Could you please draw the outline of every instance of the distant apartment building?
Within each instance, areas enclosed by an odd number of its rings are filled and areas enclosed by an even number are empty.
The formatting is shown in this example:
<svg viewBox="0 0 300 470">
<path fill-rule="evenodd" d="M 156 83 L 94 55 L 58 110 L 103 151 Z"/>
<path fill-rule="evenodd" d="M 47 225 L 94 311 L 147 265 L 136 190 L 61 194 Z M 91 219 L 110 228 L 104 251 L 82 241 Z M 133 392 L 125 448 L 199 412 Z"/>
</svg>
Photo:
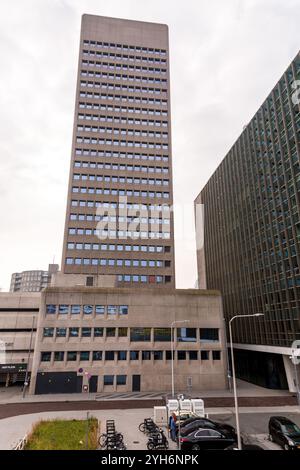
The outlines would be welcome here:
<svg viewBox="0 0 300 470">
<path fill-rule="evenodd" d="M 240 377 L 271 388 L 296 388 L 296 371 L 290 359 L 293 341 L 300 339 L 300 108 L 295 91 L 300 79 L 300 56 L 299 52 L 268 96 L 196 199 L 195 204 L 203 204 L 204 214 L 204 244 L 197 243 L 199 288 L 220 289 L 223 298 L 226 321 L 235 315 L 244 314 L 264 313 L 264 317 L 238 319 L 233 322 L 237 369 Z"/>
<path fill-rule="evenodd" d="M 11 277 L 10 292 L 39 292 L 44 288 L 50 285 L 52 276 L 53 274 L 57 273 L 59 266 L 55 264 L 49 264 L 48 271 L 37 270 L 33 270 L 25 271 L 18 273 L 13 273 Z"/>
<path fill-rule="evenodd" d="M 168 29 L 166 25 L 88 15 L 83 15 L 82 19 L 72 149 L 62 260 L 62 274 L 76 274 L 86 278 L 86 285 L 100 285 L 96 280 L 103 275 L 112 277 L 112 286 L 175 286 L 173 215 L 171 210 L 173 202 L 170 101 L 169 52 Z"/>
</svg>

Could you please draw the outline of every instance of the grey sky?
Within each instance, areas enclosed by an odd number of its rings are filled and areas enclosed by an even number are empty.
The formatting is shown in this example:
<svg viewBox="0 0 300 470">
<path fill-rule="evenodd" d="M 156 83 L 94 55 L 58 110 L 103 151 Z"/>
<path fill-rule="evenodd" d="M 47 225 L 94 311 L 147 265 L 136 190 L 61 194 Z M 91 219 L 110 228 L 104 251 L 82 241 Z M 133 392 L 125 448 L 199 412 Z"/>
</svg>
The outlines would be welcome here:
<svg viewBox="0 0 300 470">
<path fill-rule="evenodd" d="M 11 272 L 29 269 L 46 269 L 53 258 L 60 263 L 65 213 L 77 68 L 80 22 L 83 13 L 167 23 L 170 32 L 172 116 L 173 156 L 175 203 L 191 205 L 194 199 L 241 132 L 243 127 L 250 119 L 300 48 L 299 28 L 300 20 L 300 0 L 188 0 L 184 2 L 161 0 L 48 0 L 1 0 L 0 31 L 0 52 L 1 74 L 0 101 L 0 170 L 1 174 L 0 287 L 8 290 Z M 196 266 L 193 242 L 178 241 L 176 247 L 177 287 L 193 287 L 196 279 Z"/>
</svg>

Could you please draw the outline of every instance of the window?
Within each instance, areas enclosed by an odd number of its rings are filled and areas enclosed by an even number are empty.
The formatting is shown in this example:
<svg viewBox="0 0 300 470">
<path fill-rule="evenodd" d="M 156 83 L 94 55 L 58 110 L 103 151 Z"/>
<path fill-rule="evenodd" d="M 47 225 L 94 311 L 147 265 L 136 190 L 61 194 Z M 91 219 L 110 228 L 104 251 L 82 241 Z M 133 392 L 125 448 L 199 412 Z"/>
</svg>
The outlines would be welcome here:
<svg viewBox="0 0 300 470">
<path fill-rule="evenodd" d="M 79 305 L 71 305 L 71 314 L 80 314 L 81 312 L 81 306 Z"/>
<path fill-rule="evenodd" d="M 81 331 L 81 336 L 84 337 L 91 337 L 91 328 L 87 327 L 83 327 Z"/>
<path fill-rule="evenodd" d="M 215 351 L 212 351 L 212 354 L 213 360 L 220 360 L 221 358 L 221 351 L 217 350 L 213 350 Z"/>
<path fill-rule="evenodd" d="M 103 337 L 103 334 L 104 328 L 100 327 L 95 327 L 94 330 L 94 337 Z"/>
<path fill-rule="evenodd" d="M 117 385 L 126 385 L 126 381 L 127 377 L 126 375 L 117 375 Z"/>
<path fill-rule="evenodd" d="M 186 360 L 186 351 L 177 351 L 177 356 L 178 360 Z"/>
<path fill-rule="evenodd" d="M 118 357 L 117 355 L 118 360 L 126 360 L 127 358 L 127 351 L 118 351 Z"/>
<path fill-rule="evenodd" d="M 105 351 L 105 360 L 114 360 L 114 351 Z"/>
<path fill-rule="evenodd" d="M 106 337 L 115 337 L 116 333 L 116 328 L 112 328 L 108 327 L 107 329 L 106 327 Z"/>
<path fill-rule="evenodd" d="M 142 351 L 142 360 L 151 360 L 151 351 Z"/>
<path fill-rule="evenodd" d="M 63 361 L 64 359 L 64 351 L 55 351 L 54 354 L 54 361 Z"/>
<path fill-rule="evenodd" d="M 93 306 L 91 305 L 84 305 L 83 308 L 83 313 L 89 315 L 93 313 Z"/>
<path fill-rule="evenodd" d="M 130 360 L 139 360 L 139 351 L 130 351 Z"/>
<path fill-rule="evenodd" d="M 117 306 L 113 305 L 108 305 L 107 308 L 107 314 L 109 315 L 113 315 L 117 314 Z"/>
<path fill-rule="evenodd" d="M 112 375 L 104 375 L 104 386 L 113 386 L 114 384 L 114 376 Z"/>
<path fill-rule="evenodd" d="M 90 353 L 89 351 L 80 351 L 80 361 L 89 361 Z"/>
<path fill-rule="evenodd" d="M 201 353 L 201 360 L 209 360 L 209 351 L 202 350 Z"/>
<path fill-rule="evenodd" d="M 75 351 L 68 351 L 67 354 L 67 361 L 76 361 L 77 359 L 77 352 Z"/>
<path fill-rule="evenodd" d="M 172 360 L 172 351 L 166 351 L 166 360 Z"/>
<path fill-rule="evenodd" d="M 177 340 L 180 342 L 196 342 L 197 337 L 197 333 L 196 328 L 177 328 Z"/>
<path fill-rule="evenodd" d="M 62 304 L 63 305 L 59 305 L 59 308 L 58 313 L 61 314 L 68 314 L 69 312 L 69 307 L 68 305 Z"/>
<path fill-rule="evenodd" d="M 41 352 L 41 362 L 50 362 L 51 360 L 51 352 Z"/>
<path fill-rule="evenodd" d="M 120 305 L 119 308 L 119 314 L 122 315 L 127 315 L 128 313 L 128 306 L 126 305 Z"/>
<path fill-rule="evenodd" d="M 128 333 L 128 328 L 126 327 L 119 327 L 118 330 L 118 336 L 121 337 L 127 337 Z"/>
<path fill-rule="evenodd" d="M 171 341 L 171 329 L 169 328 L 154 328 L 154 341 Z"/>
<path fill-rule="evenodd" d="M 79 335 L 79 328 L 75 327 L 71 327 L 70 329 L 69 327 L 69 337 L 78 337 Z"/>
<path fill-rule="evenodd" d="M 54 333 L 54 328 L 50 327 L 45 327 L 43 331 L 43 336 L 46 337 L 53 337 Z"/>
<path fill-rule="evenodd" d="M 95 308 L 95 313 L 98 314 L 104 314 L 105 312 L 105 306 L 101 305 L 96 305 Z"/>
<path fill-rule="evenodd" d="M 151 333 L 151 329 L 149 328 L 131 328 L 130 331 L 130 341 L 150 341 Z"/>
<path fill-rule="evenodd" d="M 154 360 L 163 360 L 163 351 L 152 351 Z"/>
<path fill-rule="evenodd" d="M 48 304 L 47 306 L 46 304 L 46 313 L 49 314 L 56 314 L 56 305 L 52 304 Z"/>
<path fill-rule="evenodd" d="M 94 283 L 94 278 L 91 276 L 87 276 L 86 281 L 86 286 L 90 286 L 92 287 Z"/>
<path fill-rule="evenodd" d="M 189 360 L 197 360 L 198 358 L 198 351 L 189 351 Z"/>
<path fill-rule="evenodd" d="M 207 342 L 218 342 L 219 340 L 219 329 L 215 328 L 200 328 L 200 341 Z"/>
<path fill-rule="evenodd" d="M 93 361 L 98 361 L 102 360 L 102 351 L 93 351 Z"/>
<path fill-rule="evenodd" d="M 66 337 L 67 329 L 65 328 L 56 328 L 56 337 Z"/>
</svg>

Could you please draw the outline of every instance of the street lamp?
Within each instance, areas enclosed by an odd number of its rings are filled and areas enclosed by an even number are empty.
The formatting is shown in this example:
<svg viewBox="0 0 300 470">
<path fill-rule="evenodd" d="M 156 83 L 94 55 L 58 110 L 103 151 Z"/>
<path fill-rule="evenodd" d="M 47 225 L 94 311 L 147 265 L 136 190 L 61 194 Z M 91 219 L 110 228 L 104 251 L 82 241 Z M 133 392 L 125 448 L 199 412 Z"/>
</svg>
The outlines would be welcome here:
<svg viewBox="0 0 300 470">
<path fill-rule="evenodd" d="M 174 326 L 175 324 L 184 323 L 189 323 L 189 320 L 176 320 L 178 321 L 173 321 L 171 324 L 171 359 L 172 383 L 172 397 L 174 398 L 175 393 L 174 380 L 174 351 L 175 333 Z"/>
<path fill-rule="evenodd" d="M 254 314 L 242 315 L 237 315 L 232 317 L 229 322 L 230 346 L 231 350 L 232 376 L 233 382 L 234 398 L 235 406 L 236 422 L 236 426 L 238 442 L 238 449 L 242 451 L 239 419 L 238 404 L 237 393 L 236 382 L 235 369 L 235 365 L 233 348 L 232 333 L 232 329 L 231 324 L 233 320 L 237 318 L 254 317 L 264 316 L 264 314 L 262 313 L 258 313 Z"/>
</svg>

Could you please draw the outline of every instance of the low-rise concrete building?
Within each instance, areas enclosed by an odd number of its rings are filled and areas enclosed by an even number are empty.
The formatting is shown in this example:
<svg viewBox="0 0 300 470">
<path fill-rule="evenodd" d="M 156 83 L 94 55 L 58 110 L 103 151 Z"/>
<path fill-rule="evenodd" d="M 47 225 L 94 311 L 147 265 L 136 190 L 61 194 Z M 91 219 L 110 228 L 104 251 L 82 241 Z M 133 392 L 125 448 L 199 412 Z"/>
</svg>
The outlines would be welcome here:
<svg viewBox="0 0 300 470">
<path fill-rule="evenodd" d="M 79 287 L 50 287 L 41 292 L 41 304 L 36 339 L 30 390 L 31 394 L 116 391 L 171 391 L 171 367 L 172 347 L 175 351 L 174 358 L 175 387 L 177 391 L 189 391 L 209 389 L 224 389 L 226 385 L 226 357 L 224 351 L 225 344 L 221 295 L 218 291 L 144 288 L 136 290 L 124 288 L 98 288 L 77 286 Z M 171 343 L 171 327 L 176 340 Z"/>
</svg>

